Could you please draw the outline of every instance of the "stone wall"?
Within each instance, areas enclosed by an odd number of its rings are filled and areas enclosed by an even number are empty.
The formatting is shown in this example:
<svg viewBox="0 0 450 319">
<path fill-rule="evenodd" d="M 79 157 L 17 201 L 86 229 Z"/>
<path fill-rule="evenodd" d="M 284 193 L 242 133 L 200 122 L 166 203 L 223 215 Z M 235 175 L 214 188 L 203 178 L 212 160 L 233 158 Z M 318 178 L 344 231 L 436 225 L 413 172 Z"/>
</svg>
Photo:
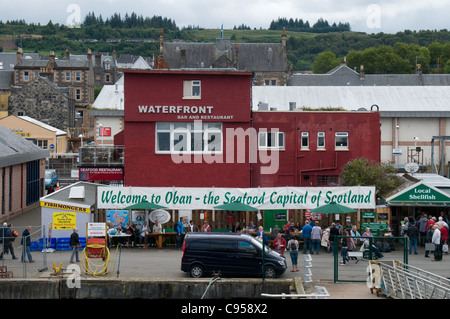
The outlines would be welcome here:
<svg viewBox="0 0 450 319">
<path fill-rule="evenodd" d="M 9 98 L 9 109 L 10 115 L 25 115 L 45 123 L 56 128 L 66 131 L 67 128 L 73 126 L 70 119 L 73 118 L 73 104 L 70 99 L 59 91 L 52 85 L 42 78 L 36 78 L 24 87 L 14 89 L 12 94 Z"/>
</svg>

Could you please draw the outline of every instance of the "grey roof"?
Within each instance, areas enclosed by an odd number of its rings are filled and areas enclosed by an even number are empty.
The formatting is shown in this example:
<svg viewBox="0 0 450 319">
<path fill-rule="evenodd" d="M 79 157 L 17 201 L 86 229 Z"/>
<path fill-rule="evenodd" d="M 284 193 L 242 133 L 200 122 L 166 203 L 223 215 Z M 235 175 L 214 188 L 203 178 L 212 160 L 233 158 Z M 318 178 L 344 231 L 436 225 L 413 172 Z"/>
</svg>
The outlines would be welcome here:
<svg viewBox="0 0 450 319">
<path fill-rule="evenodd" d="M 49 157 L 49 150 L 44 150 L 37 146 L 33 143 L 18 135 L 12 132 L 8 129 L 0 125 L 0 167 L 11 166 L 36 160 L 39 160 L 44 158 Z"/>
<path fill-rule="evenodd" d="M 294 74 L 292 77 L 292 85 L 295 86 L 433 86 L 450 85 L 450 74 L 425 74 L 421 75 L 417 74 L 365 74 L 362 78 L 359 73 L 351 69 L 344 64 L 335 68 L 324 74 Z"/>
<path fill-rule="evenodd" d="M 295 103 L 296 107 L 301 109 L 305 107 L 314 109 L 321 108 L 343 108 L 349 111 L 355 111 L 361 108 L 371 110 L 373 105 L 377 105 L 380 112 L 380 117 L 450 117 L 450 86 L 253 86 L 252 91 L 252 110 L 258 110 L 260 102 L 266 104 L 268 108 L 275 108 L 286 111 L 290 109 L 290 104 Z"/>
<path fill-rule="evenodd" d="M 13 71 L 17 60 L 17 53 L 7 52 L 0 52 L 0 70 L 7 71 Z M 29 59 L 34 60 L 39 60 L 40 58 L 39 54 L 37 53 L 23 53 L 23 55 L 24 59 L 29 60 Z"/>
<path fill-rule="evenodd" d="M 70 54 L 69 56 L 69 60 L 63 60 L 66 61 L 83 61 L 87 62 L 88 60 L 87 55 L 78 55 Z M 104 62 L 110 62 L 114 64 L 115 66 L 116 62 L 112 56 L 103 53 L 99 56 L 101 56 L 101 64 L 103 65 Z M 92 65 L 95 65 L 95 54 L 93 54 L 92 53 L 91 58 Z"/>
<path fill-rule="evenodd" d="M 14 72 L 12 71 L 0 71 L 0 90 L 11 90 L 11 86 L 13 85 L 13 78 Z"/>
<path fill-rule="evenodd" d="M 95 206 L 97 199 L 97 188 L 103 185 L 90 183 L 80 181 L 80 182 L 75 183 L 63 188 L 60 190 L 41 198 L 41 200 L 46 202 L 61 203 L 69 205 L 71 203 L 78 206 L 83 205 L 90 207 Z M 84 187 L 84 191 L 85 197 L 82 199 L 74 199 L 70 198 L 70 190 L 75 187 Z"/>
<path fill-rule="evenodd" d="M 195 43 L 173 42 L 165 42 L 163 56 L 166 63 L 173 69 L 188 68 L 235 68 L 240 71 L 267 72 L 282 72 L 286 71 L 286 62 L 284 58 L 282 43 L 231 43 L 229 39 L 217 39 L 215 43 Z M 182 64 L 182 52 L 185 51 L 185 65 Z M 234 51 L 237 46 L 237 57 Z M 234 64 L 237 58 L 237 65 Z"/>
</svg>

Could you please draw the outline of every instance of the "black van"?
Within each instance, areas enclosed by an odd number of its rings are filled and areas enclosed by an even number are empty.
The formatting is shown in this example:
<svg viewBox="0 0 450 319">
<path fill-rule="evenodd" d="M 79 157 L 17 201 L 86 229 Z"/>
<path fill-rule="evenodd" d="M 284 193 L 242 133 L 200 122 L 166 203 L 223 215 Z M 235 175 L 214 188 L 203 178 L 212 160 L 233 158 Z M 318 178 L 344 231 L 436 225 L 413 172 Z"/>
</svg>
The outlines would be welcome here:
<svg viewBox="0 0 450 319">
<path fill-rule="evenodd" d="M 264 257 L 264 270 L 265 278 L 274 278 L 283 274 L 287 267 L 286 261 L 285 257 L 265 246 L 264 255 L 262 253 L 262 243 L 258 240 L 250 235 L 238 233 L 217 233 L 213 232 L 207 233 L 200 232 L 196 233 L 187 233 L 183 245 L 183 254 L 181 264 L 181 270 L 188 273 L 192 277 L 199 278 L 205 275 L 206 273 L 219 272 L 223 275 L 240 275 L 253 276 L 257 275 L 262 276 L 262 262 Z"/>
</svg>

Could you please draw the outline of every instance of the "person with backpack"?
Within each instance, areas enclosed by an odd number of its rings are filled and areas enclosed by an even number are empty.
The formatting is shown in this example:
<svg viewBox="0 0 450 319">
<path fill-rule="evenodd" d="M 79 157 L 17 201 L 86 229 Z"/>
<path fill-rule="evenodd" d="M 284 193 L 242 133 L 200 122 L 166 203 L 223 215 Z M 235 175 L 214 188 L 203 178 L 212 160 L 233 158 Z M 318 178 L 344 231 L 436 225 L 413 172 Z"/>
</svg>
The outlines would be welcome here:
<svg viewBox="0 0 450 319">
<path fill-rule="evenodd" d="M 11 225 L 7 225 L 5 222 L 3 225 L 3 250 L 0 255 L 0 260 L 1 260 L 5 259 L 3 258 L 4 254 L 8 254 L 10 251 L 13 259 L 18 259 L 15 255 L 12 242 L 16 239 L 15 238 L 11 229 Z"/>
<path fill-rule="evenodd" d="M 297 264 L 298 266 L 297 260 L 298 262 L 298 250 L 299 244 L 298 240 L 294 237 L 292 237 L 289 241 L 287 245 L 289 252 L 292 264 L 292 268 L 291 272 L 298 272 L 299 270 Z"/>
<path fill-rule="evenodd" d="M 413 253 L 412 252 L 412 248 L 414 245 L 414 254 L 418 255 L 417 254 L 417 248 L 419 233 L 419 231 L 417 227 L 415 222 L 411 222 L 413 223 L 410 223 L 406 231 L 406 234 L 409 239 L 409 254 Z"/>
</svg>

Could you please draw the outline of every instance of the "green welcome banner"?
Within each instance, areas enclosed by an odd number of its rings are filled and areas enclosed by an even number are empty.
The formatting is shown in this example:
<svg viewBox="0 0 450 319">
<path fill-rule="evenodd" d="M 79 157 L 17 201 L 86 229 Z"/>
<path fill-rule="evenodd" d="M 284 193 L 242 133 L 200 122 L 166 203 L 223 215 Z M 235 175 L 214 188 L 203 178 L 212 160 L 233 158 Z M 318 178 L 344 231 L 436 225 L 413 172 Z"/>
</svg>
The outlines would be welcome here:
<svg viewBox="0 0 450 319">
<path fill-rule="evenodd" d="M 126 207 L 143 201 L 147 201 L 173 209 L 202 209 L 213 210 L 215 206 L 226 204 L 237 201 L 251 206 L 260 210 L 279 209 L 312 209 L 333 202 L 356 209 L 375 209 L 375 187 L 311 187 L 307 188 L 299 187 L 255 188 L 200 188 L 170 187 L 166 188 L 136 187 L 98 187 L 98 209 L 122 209 Z"/>
</svg>

